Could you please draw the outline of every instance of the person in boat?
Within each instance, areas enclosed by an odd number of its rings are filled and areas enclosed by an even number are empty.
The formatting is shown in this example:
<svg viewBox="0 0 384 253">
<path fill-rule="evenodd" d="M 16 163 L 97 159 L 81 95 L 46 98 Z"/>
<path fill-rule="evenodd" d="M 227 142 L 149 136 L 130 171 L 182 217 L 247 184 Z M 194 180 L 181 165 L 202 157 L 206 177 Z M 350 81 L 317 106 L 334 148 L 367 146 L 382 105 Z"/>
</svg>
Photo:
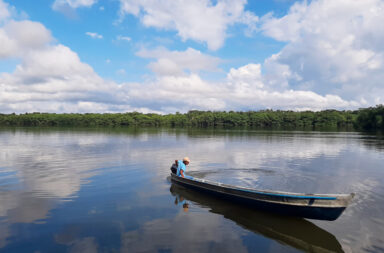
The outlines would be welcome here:
<svg viewBox="0 0 384 253">
<path fill-rule="evenodd" d="M 184 157 L 183 160 L 175 160 L 175 165 L 177 165 L 176 174 L 178 176 L 185 177 L 186 166 L 189 165 L 190 161 L 191 160 L 187 157 Z"/>
</svg>

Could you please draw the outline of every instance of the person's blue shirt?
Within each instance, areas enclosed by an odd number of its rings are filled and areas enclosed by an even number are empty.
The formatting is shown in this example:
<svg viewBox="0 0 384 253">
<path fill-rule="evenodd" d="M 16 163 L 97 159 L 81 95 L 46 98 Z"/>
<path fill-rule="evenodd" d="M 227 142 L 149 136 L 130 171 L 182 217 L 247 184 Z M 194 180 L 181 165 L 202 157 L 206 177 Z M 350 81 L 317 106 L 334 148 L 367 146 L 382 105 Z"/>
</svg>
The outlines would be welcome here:
<svg viewBox="0 0 384 253">
<path fill-rule="evenodd" d="M 178 163 L 177 172 L 177 176 L 181 176 L 180 170 L 181 171 L 182 169 L 184 176 L 185 174 L 186 166 L 181 159 L 180 161 L 179 159 Z"/>
</svg>

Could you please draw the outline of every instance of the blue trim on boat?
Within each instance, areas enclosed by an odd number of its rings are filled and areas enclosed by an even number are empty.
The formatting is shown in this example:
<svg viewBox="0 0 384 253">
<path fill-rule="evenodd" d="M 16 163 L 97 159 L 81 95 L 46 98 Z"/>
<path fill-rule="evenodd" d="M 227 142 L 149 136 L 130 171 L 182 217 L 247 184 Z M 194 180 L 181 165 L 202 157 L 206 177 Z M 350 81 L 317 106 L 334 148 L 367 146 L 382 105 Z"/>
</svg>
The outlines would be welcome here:
<svg viewBox="0 0 384 253">
<path fill-rule="evenodd" d="M 292 195 L 282 194 L 268 193 L 255 191 L 243 189 L 235 188 L 238 190 L 255 193 L 259 194 L 272 196 L 285 197 L 293 198 L 308 199 L 322 199 L 331 200 L 335 200 L 338 198 L 334 197 L 330 197 L 316 196 L 308 196 Z"/>
<path fill-rule="evenodd" d="M 307 196 L 297 195 L 279 194 L 275 193 L 271 193 L 261 192 L 253 190 L 249 190 L 235 187 L 230 189 L 234 189 L 242 191 L 249 192 L 250 192 L 258 194 L 271 196 L 284 197 L 292 198 L 305 199 L 318 199 L 331 200 L 335 200 L 338 198 L 334 197 L 316 196 L 311 196 L 305 195 Z M 186 176 L 186 178 L 197 182 L 206 183 L 208 183 L 200 180 L 196 180 L 196 179 L 190 176 Z M 222 184 L 221 187 L 223 187 Z"/>
</svg>

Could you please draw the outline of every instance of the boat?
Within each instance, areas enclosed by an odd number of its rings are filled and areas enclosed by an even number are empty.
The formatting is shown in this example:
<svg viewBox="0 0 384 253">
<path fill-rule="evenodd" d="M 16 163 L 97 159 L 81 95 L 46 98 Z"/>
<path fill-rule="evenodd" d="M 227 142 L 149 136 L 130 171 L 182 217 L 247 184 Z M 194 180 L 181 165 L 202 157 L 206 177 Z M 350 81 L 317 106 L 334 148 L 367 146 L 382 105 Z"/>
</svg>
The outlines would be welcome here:
<svg viewBox="0 0 384 253">
<path fill-rule="evenodd" d="M 337 219 L 343 212 L 354 197 L 354 193 L 348 194 L 311 194 L 295 193 L 276 191 L 258 190 L 250 188 L 230 185 L 189 176 L 181 177 L 171 172 L 171 180 L 175 183 L 199 191 L 210 194 L 223 199 L 245 205 L 252 208 L 284 215 L 320 220 L 328 220 L 332 221 Z"/>
<path fill-rule="evenodd" d="M 241 227 L 247 230 L 280 243 L 297 249 L 304 252 L 315 252 L 322 253 L 329 252 L 340 253 L 344 252 L 340 243 L 334 235 L 306 219 L 295 217 L 284 216 L 272 213 L 265 212 L 249 208 L 246 206 L 229 202 L 223 199 L 173 183 L 170 188 L 170 193 L 178 199 L 184 199 L 189 205 L 193 204 L 209 210 L 209 212 L 221 215 L 225 218 L 231 220 Z"/>
</svg>

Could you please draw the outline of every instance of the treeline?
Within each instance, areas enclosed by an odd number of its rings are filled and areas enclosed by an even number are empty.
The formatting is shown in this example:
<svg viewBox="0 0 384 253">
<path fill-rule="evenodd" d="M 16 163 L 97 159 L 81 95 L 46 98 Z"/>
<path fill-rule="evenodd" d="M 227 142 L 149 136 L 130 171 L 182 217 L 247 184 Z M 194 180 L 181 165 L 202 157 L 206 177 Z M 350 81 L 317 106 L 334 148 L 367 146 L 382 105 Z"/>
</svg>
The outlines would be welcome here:
<svg viewBox="0 0 384 253">
<path fill-rule="evenodd" d="M 328 110 L 316 112 L 308 111 L 301 112 L 273 110 L 250 111 L 246 112 L 222 111 L 198 111 L 194 110 L 187 113 L 179 113 L 163 115 L 150 113 L 146 114 L 136 112 L 96 114 L 92 113 L 80 114 L 31 113 L 19 114 L 0 114 L 0 126 L 50 126 L 73 127 L 110 127 L 140 126 L 157 127 L 163 126 L 178 127 L 248 127 L 271 128 L 320 128 L 324 127 L 331 128 L 353 128 L 369 130 L 375 130 L 384 129 L 384 107 L 380 104 L 379 106 L 352 111 L 346 111 Z"/>
<path fill-rule="evenodd" d="M 358 110 L 358 116 L 356 119 L 355 126 L 358 128 L 366 130 L 379 130 L 384 131 L 384 105 L 377 105 L 376 107 L 372 107 Z"/>
</svg>

